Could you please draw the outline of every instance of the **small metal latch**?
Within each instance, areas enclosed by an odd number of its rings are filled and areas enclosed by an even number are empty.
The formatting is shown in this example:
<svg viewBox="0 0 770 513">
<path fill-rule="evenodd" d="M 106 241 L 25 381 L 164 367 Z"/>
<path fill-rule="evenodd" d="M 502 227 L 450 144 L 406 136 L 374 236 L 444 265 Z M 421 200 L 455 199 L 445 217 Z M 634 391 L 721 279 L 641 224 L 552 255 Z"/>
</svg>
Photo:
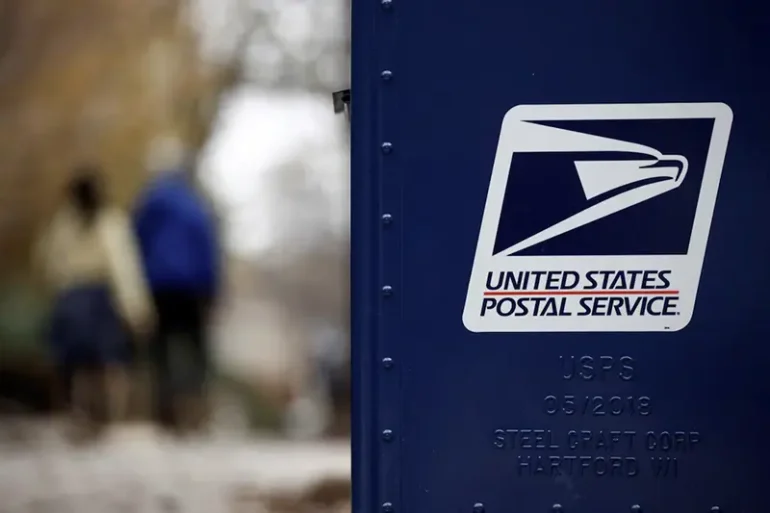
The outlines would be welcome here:
<svg viewBox="0 0 770 513">
<path fill-rule="evenodd" d="M 350 102 L 351 94 L 350 89 L 345 89 L 332 93 L 333 105 L 335 114 L 338 114 L 344 112 L 349 119 L 350 112 Z"/>
</svg>

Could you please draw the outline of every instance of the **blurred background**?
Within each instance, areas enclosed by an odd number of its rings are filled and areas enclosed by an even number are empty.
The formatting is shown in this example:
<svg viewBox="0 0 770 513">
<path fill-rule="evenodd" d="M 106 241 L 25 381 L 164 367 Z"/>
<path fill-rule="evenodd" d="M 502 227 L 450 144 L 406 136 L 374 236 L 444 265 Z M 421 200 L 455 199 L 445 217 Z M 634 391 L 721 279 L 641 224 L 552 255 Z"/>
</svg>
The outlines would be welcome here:
<svg viewBox="0 0 770 513">
<path fill-rule="evenodd" d="M 349 0 L 0 0 L 0 359 L 0 512 L 53 511 L 342 511 L 349 510 L 348 127 L 346 119 L 333 113 L 331 93 L 349 84 Z M 199 189 L 216 214 L 224 277 L 215 311 L 207 327 L 214 364 L 208 384 L 209 402 L 204 430 L 190 434 L 167 433 L 157 429 L 148 411 L 154 389 L 143 364 L 131 369 L 131 412 L 122 429 L 77 445 L 62 434 L 67 414 L 61 404 L 54 362 L 42 334 L 50 316 L 51 296 L 33 269 L 32 249 L 59 206 L 72 168 L 86 161 L 103 167 L 110 199 L 130 211 L 150 179 L 148 159 L 157 140 L 170 136 L 180 139 L 188 150 Z M 174 357 L 184 364 L 184 350 Z"/>
</svg>

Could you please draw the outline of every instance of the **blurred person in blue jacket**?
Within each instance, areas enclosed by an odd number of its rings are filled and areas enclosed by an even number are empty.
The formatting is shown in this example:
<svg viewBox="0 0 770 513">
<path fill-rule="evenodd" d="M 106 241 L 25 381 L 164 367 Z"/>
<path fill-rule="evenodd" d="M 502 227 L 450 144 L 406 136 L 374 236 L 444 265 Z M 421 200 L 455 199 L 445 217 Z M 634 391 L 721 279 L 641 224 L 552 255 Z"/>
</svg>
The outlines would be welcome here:
<svg viewBox="0 0 770 513">
<path fill-rule="evenodd" d="M 176 138 L 165 138 L 157 141 L 150 156 L 149 170 L 155 175 L 139 198 L 134 213 L 134 223 L 149 284 L 157 315 L 157 328 L 150 352 L 155 369 L 155 385 L 156 413 L 161 424 L 168 428 L 179 428 L 183 419 L 179 416 L 194 416 L 194 422 L 200 426 L 206 412 L 206 384 L 210 362 L 208 334 L 208 322 L 219 289 L 220 275 L 219 251 L 215 215 L 195 186 L 193 165 L 186 161 L 182 144 Z M 174 364 L 172 360 L 173 348 L 178 339 L 189 356 L 192 366 L 192 379 L 184 394 L 178 397 L 177 380 L 172 371 Z"/>
</svg>

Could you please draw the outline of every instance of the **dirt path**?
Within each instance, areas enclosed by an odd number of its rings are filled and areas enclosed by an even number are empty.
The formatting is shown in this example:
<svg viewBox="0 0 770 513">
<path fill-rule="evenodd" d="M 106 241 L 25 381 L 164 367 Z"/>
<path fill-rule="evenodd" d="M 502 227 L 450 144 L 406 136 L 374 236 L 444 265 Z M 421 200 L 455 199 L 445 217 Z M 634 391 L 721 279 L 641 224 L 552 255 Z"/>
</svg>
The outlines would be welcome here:
<svg viewBox="0 0 770 513">
<path fill-rule="evenodd" d="M 266 496 L 299 493 L 321 480 L 348 480 L 350 472 L 350 454 L 347 442 L 304 443 L 265 439 L 240 440 L 211 438 L 180 441 L 161 436 L 147 426 L 126 427 L 90 447 L 75 448 L 65 443 L 52 426 L 30 424 L 26 431 L 37 430 L 30 445 L 0 444 L 0 513 L 111 513 L 147 513 L 154 512 L 205 513 L 266 511 Z"/>
</svg>

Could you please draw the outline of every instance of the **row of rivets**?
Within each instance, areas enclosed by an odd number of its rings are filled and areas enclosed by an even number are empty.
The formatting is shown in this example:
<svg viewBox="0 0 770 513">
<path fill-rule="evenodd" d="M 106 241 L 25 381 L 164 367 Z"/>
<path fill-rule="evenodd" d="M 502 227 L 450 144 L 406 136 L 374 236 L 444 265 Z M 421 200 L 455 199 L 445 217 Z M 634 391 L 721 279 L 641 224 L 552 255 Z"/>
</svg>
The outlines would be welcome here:
<svg viewBox="0 0 770 513">
<path fill-rule="evenodd" d="M 484 509 L 483 504 L 477 502 L 473 507 L 473 513 L 483 513 Z M 563 513 L 563 508 L 561 504 L 556 503 L 552 507 L 552 513 Z M 632 505 L 630 509 L 632 513 L 643 513 L 641 506 L 637 504 Z M 714 506 L 710 509 L 711 513 L 721 513 L 721 508 L 718 506 Z"/>
<path fill-rule="evenodd" d="M 393 146 L 391 142 L 385 141 L 381 145 L 381 151 L 385 156 L 393 152 Z M 394 437 L 392 429 L 384 429 L 382 432 L 382 440 L 387 443 L 392 441 Z M 384 213 L 381 217 L 382 224 L 386 227 L 392 224 L 393 220 L 392 215 L 388 213 Z M 382 504 L 381 509 L 383 513 L 394 513 L 394 507 L 391 502 L 387 501 Z M 388 82 L 393 78 L 393 73 L 389 70 L 383 70 L 380 75 L 383 82 Z M 383 368 L 387 370 L 392 369 L 393 365 L 393 360 L 389 357 L 384 357 L 382 361 Z M 392 286 L 385 284 L 382 288 L 382 293 L 385 298 L 390 297 L 393 292 Z M 381 5 L 384 10 L 389 10 L 392 8 L 393 0 L 380 0 Z"/>
</svg>

